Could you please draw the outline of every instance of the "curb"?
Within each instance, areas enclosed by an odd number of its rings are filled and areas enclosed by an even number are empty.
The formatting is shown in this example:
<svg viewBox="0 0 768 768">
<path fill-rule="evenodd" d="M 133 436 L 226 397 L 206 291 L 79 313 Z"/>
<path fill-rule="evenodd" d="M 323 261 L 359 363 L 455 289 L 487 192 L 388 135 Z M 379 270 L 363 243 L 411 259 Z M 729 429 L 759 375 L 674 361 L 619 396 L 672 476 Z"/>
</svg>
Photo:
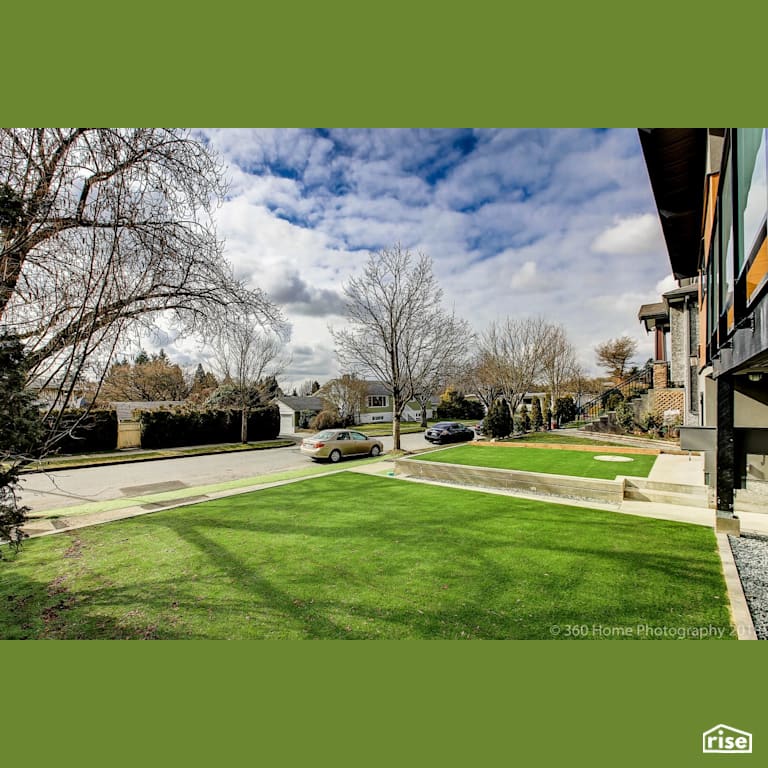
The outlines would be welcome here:
<svg viewBox="0 0 768 768">
<path fill-rule="evenodd" d="M 746 599 L 727 535 L 723 533 L 716 533 L 718 553 L 721 560 L 724 578 L 726 583 L 731 619 L 736 631 L 739 640 L 757 640 L 756 632 Z"/>
<path fill-rule="evenodd" d="M 160 456 L 154 456 L 132 459 L 128 453 L 124 459 L 115 454 L 118 460 L 112 461 L 104 461 L 89 463 L 47 467 L 22 472 L 22 475 L 44 473 L 109 466 L 149 462 L 187 458 L 192 458 L 200 456 L 225 454 L 230 453 L 246 453 L 254 451 L 271 450 L 292 447 L 287 445 L 248 448 L 235 451 L 220 451 L 214 450 L 189 454 L 184 454 Z"/>
</svg>

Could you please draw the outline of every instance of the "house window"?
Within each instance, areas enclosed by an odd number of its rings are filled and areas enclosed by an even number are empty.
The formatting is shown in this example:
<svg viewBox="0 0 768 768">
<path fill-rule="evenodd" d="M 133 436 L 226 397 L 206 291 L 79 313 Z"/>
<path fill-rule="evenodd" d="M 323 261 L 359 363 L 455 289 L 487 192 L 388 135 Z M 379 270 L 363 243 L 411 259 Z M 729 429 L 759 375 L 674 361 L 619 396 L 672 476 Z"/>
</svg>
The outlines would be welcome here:
<svg viewBox="0 0 768 768">
<path fill-rule="evenodd" d="M 372 416 L 371 419 L 372 422 L 383 421 L 384 421 L 384 416 Z"/>
<path fill-rule="evenodd" d="M 387 403 L 387 396 L 368 396 L 368 407 L 371 408 L 386 407 Z"/>
<path fill-rule="evenodd" d="M 740 273 L 757 242 L 765 221 L 768 208 L 768 181 L 766 177 L 766 142 L 764 128 L 737 129 L 737 160 L 736 164 L 738 191 L 738 226 L 739 236 L 738 267 Z"/>
</svg>

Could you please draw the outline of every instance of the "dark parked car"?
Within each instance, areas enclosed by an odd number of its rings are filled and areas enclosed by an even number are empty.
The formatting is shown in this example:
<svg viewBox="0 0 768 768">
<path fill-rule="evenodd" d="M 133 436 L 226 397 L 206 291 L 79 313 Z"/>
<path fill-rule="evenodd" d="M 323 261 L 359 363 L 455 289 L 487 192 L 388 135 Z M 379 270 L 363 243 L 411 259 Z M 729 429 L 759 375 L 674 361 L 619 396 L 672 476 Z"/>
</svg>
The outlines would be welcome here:
<svg viewBox="0 0 768 768">
<path fill-rule="evenodd" d="M 425 439 L 431 443 L 439 444 L 451 442 L 460 442 L 474 439 L 475 435 L 472 429 L 459 423 L 451 422 L 439 422 L 425 431 Z"/>
</svg>

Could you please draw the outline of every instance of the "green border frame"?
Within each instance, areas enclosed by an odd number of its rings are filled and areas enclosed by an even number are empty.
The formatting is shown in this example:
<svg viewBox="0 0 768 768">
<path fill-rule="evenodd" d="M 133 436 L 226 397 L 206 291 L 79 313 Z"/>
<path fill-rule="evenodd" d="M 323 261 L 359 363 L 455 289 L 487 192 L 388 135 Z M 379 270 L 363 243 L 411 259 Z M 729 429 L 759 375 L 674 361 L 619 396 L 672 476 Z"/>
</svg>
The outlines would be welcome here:
<svg viewBox="0 0 768 768">
<path fill-rule="evenodd" d="M 709 760 L 746 765 L 765 755 L 764 693 L 768 676 L 764 643 L 713 644 L 690 641 L 567 643 L 202 643 L 5 642 L 0 643 L 5 660 L 0 696 L 6 736 L 3 756 L 10 762 L 76 759 L 82 765 L 117 761 L 150 764 L 255 761 L 284 765 L 332 759 L 337 764 L 441 765 L 550 764 L 587 760 L 594 765 L 697 765 Z M 502 5 L 485 1 L 461 7 L 397 1 L 381 6 L 333 0 L 324 4 L 185 6 L 144 2 L 109 6 L 89 0 L 70 7 L 52 3 L 16 4 L 3 10 L 3 122 L 16 125 L 66 123 L 240 126 L 596 126 L 748 124 L 763 123 L 765 97 L 764 24 L 734 6 L 715 14 L 689 4 L 675 6 L 655 0 L 626 8 L 608 2 Z M 721 722 L 754 733 L 754 754 L 740 757 L 701 755 L 701 732 Z"/>
</svg>

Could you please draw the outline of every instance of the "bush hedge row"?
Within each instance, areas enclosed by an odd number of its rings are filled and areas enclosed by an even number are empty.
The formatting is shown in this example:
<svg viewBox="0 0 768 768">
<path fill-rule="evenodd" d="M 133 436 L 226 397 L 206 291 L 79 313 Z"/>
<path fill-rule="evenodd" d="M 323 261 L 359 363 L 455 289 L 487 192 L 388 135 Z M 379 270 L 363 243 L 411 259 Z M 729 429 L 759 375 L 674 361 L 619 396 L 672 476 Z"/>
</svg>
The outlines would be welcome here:
<svg viewBox="0 0 768 768">
<path fill-rule="evenodd" d="M 73 410 L 64 411 L 59 427 L 55 430 L 58 434 L 63 431 L 68 432 L 55 446 L 55 452 L 59 454 L 69 454 L 95 452 L 115 449 L 117 445 L 118 420 L 115 410 L 93 410 L 83 417 L 83 411 Z M 54 421 L 50 419 L 48 423 L 49 428 Z"/>
<path fill-rule="evenodd" d="M 174 410 L 142 411 L 140 419 L 141 427 L 141 443 L 143 448 L 161 448 L 231 442 L 238 442 L 240 438 L 241 411 L 226 409 L 195 411 L 178 409 Z M 272 405 L 250 411 L 248 419 L 248 441 L 275 439 L 279 433 L 280 419 L 278 406 Z"/>
</svg>

